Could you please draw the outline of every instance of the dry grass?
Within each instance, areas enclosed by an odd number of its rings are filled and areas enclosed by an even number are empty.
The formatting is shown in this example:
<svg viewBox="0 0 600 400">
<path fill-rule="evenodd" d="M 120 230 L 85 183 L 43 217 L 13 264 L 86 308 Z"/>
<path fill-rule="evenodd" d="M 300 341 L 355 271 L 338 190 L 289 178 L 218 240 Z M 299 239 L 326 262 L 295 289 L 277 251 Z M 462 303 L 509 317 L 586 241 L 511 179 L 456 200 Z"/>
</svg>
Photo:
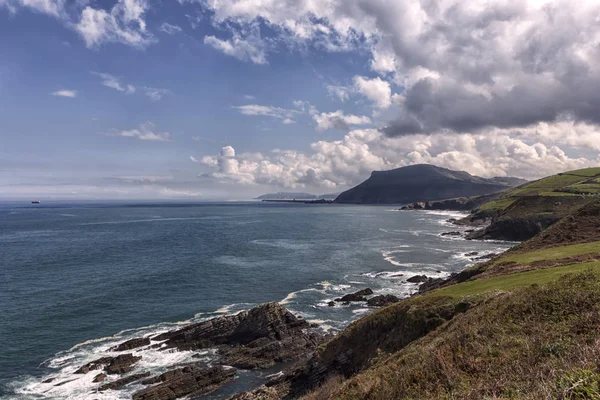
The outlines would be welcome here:
<svg viewBox="0 0 600 400">
<path fill-rule="evenodd" d="M 318 389 L 309 395 L 308 399 L 386 399 L 536 399 L 599 399 L 600 374 L 600 277 L 591 271 L 578 274 L 569 274 L 546 286 L 534 285 L 508 293 L 502 293 L 457 316 L 434 331 L 344 382 L 327 382 L 324 390 Z"/>
</svg>

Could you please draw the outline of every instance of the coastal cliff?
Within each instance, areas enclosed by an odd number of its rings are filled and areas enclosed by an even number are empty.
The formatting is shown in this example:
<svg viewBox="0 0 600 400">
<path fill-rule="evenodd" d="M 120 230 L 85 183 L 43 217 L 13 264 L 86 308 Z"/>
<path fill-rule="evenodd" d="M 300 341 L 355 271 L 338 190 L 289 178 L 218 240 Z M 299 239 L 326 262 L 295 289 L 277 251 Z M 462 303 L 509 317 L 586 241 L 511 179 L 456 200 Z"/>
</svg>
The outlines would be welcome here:
<svg viewBox="0 0 600 400">
<path fill-rule="evenodd" d="M 600 200 L 593 199 L 541 233 L 499 256 L 474 266 L 419 294 L 384 308 L 355 322 L 331 340 L 320 346 L 312 357 L 287 372 L 284 376 L 253 391 L 239 395 L 236 399 L 264 399 L 299 398 L 308 400 L 327 399 L 480 399 L 484 398 L 555 399 L 600 399 L 600 369 L 597 365 L 600 317 Z"/>
</svg>

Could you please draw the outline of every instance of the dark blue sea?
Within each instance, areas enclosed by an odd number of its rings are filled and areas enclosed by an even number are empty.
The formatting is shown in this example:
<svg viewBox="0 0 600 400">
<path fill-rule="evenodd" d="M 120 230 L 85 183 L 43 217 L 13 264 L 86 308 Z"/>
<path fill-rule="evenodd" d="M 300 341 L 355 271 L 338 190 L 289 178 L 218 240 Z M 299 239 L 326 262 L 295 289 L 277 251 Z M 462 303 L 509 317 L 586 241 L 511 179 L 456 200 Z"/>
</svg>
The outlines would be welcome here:
<svg viewBox="0 0 600 400">
<path fill-rule="evenodd" d="M 442 232 L 458 229 L 444 221 L 458 213 L 438 212 L 400 212 L 389 206 L 362 206 L 244 203 L 206 204 L 74 204 L 46 203 L 39 205 L 0 202 L 0 399 L 125 399 L 141 387 L 132 386 L 120 391 L 94 392 L 93 374 L 72 375 L 81 364 L 109 354 L 109 348 L 129 338 L 155 334 L 177 326 L 246 309 L 263 302 L 278 301 L 294 312 L 328 330 L 338 330 L 372 310 L 360 303 L 347 306 L 328 307 L 327 301 L 368 286 L 378 294 L 391 293 L 406 297 L 418 287 L 405 281 L 416 273 L 439 278 L 461 270 L 472 262 L 464 254 L 475 251 L 481 254 L 504 251 L 510 243 L 468 241 L 440 236 Z M 199 360 L 193 352 L 167 352 L 143 349 L 138 351 L 142 357 L 134 372 L 160 372 L 177 365 Z M 257 385 L 268 371 L 260 372 L 242 372 L 239 379 L 207 398 L 214 399 L 225 398 L 235 391 Z M 212 351 L 205 351 L 200 359 L 210 363 Z M 51 383 L 42 383 L 49 378 L 55 378 Z"/>
</svg>

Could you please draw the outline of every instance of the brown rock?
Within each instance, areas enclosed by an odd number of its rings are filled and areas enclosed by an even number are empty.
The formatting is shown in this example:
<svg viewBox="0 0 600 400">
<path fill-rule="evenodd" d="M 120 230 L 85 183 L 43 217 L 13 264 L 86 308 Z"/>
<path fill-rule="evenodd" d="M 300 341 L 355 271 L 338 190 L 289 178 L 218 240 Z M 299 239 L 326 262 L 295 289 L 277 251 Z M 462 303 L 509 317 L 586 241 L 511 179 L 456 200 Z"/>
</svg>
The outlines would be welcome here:
<svg viewBox="0 0 600 400">
<path fill-rule="evenodd" d="M 134 393 L 133 400 L 171 400 L 190 395 L 198 396 L 208 393 L 217 389 L 233 378 L 237 371 L 232 368 L 225 368 L 221 366 L 203 369 L 196 366 L 187 366 L 176 370 L 167 372 L 156 377 L 142 382 L 146 384 L 161 382 L 153 386 Z"/>
<path fill-rule="evenodd" d="M 105 373 L 101 373 L 97 375 L 96 375 L 93 380 L 94 383 L 98 383 L 104 381 L 106 379 L 107 375 Z"/>
<path fill-rule="evenodd" d="M 125 351 L 130 350 L 144 346 L 149 345 L 150 343 L 150 338 L 135 338 L 124 342 L 115 347 L 111 348 L 110 351 Z"/>
<path fill-rule="evenodd" d="M 142 358 L 139 356 L 134 356 L 130 354 L 124 354 L 113 358 L 110 362 L 104 369 L 108 374 L 122 374 L 130 372 L 133 368 L 134 364 Z"/>
<path fill-rule="evenodd" d="M 82 366 L 77 370 L 73 373 L 78 374 L 85 374 L 92 370 L 102 369 L 105 366 L 111 362 L 114 358 L 112 357 L 103 357 L 101 358 L 96 360 L 88 363 Z"/>
<path fill-rule="evenodd" d="M 427 281 L 427 276 L 423 275 L 416 275 L 409 278 L 408 277 L 407 282 L 412 283 L 419 283 Z"/>
<path fill-rule="evenodd" d="M 368 300 L 367 301 L 367 305 L 371 307 L 382 307 L 400 301 L 400 299 L 399 298 L 395 296 L 390 294 L 385 294 L 387 295 L 382 295 L 376 296 Z"/>
<path fill-rule="evenodd" d="M 373 293 L 372 289 L 368 288 L 357 291 L 357 292 L 354 293 L 345 295 L 341 298 L 335 299 L 335 301 L 340 302 L 352 302 L 365 301 L 367 300 L 365 296 L 373 294 Z"/>
<path fill-rule="evenodd" d="M 146 373 L 134 374 L 103 385 L 99 387 L 99 391 L 111 390 L 115 390 L 120 389 L 124 386 L 139 380 L 146 377 L 151 376 L 149 372 Z"/>
</svg>

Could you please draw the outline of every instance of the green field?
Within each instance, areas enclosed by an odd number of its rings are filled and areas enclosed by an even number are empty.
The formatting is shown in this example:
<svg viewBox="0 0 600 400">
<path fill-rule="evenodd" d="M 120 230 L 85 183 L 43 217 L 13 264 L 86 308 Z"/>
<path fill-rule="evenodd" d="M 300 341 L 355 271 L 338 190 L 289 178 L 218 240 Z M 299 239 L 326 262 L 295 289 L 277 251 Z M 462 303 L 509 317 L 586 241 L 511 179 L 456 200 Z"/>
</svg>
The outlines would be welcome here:
<svg viewBox="0 0 600 400">
<path fill-rule="evenodd" d="M 432 292 L 425 295 L 426 297 L 433 296 L 450 296 L 454 298 L 458 298 L 475 295 L 494 290 L 507 291 L 534 284 L 544 284 L 555 280 L 564 274 L 584 271 L 589 269 L 594 271 L 600 273 L 600 261 L 595 261 L 591 262 L 574 264 L 551 268 L 515 273 L 503 276 L 470 281 L 450 286 Z"/>
<path fill-rule="evenodd" d="M 500 258 L 496 263 L 509 261 L 513 261 L 519 264 L 524 265 L 537 261 L 548 260 L 552 260 L 592 253 L 600 253 L 600 242 L 595 242 L 571 245 L 554 247 L 520 254 L 512 255 Z"/>
</svg>

